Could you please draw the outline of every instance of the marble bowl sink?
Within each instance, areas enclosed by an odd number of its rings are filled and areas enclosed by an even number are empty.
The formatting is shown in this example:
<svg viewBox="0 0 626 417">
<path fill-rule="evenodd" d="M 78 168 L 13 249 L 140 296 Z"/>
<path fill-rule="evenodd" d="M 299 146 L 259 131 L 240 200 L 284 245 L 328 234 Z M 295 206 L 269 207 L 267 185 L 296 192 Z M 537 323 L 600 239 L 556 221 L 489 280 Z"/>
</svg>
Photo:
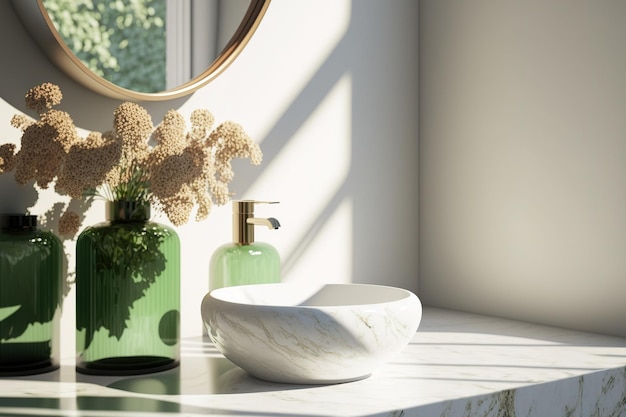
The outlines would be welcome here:
<svg viewBox="0 0 626 417">
<path fill-rule="evenodd" d="M 204 297 L 201 307 L 203 321 L 209 335 L 218 350 L 228 359 L 255 377 L 267 381 L 300 384 L 328 384 L 352 381 L 368 377 L 375 369 L 398 354 L 413 338 L 421 321 L 422 309 L 421 303 L 416 295 L 404 289 L 386 286 L 361 284 L 332 284 L 313 286 L 289 283 L 236 286 L 212 290 Z"/>
</svg>

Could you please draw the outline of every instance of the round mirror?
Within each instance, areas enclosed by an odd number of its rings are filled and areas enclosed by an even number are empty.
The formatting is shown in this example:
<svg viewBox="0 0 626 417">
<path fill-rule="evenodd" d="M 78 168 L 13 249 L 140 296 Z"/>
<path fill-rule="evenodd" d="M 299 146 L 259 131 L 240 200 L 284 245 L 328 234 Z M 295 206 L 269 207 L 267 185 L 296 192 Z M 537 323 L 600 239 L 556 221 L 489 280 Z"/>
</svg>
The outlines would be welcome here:
<svg viewBox="0 0 626 417">
<path fill-rule="evenodd" d="M 258 26 L 271 0 L 30 0 L 13 0 L 13 5 L 22 22 L 50 59 L 76 81 L 97 92 L 112 98 L 142 101 L 152 101 L 172 99 L 187 95 L 214 79 L 230 65 L 245 46 Z"/>
</svg>

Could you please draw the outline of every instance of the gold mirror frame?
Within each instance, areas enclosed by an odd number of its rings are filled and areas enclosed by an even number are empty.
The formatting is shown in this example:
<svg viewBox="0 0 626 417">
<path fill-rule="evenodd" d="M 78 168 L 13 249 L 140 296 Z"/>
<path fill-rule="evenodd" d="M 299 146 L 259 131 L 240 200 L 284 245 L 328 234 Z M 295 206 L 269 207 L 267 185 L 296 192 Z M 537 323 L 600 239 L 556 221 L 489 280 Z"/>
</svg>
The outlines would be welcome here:
<svg viewBox="0 0 626 417">
<path fill-rule="evenodd" d="M 204 72 L 191 80 L 175 88 L 156 93 L 146 93 L 134 91 L 121 87 L 95 74 L 80 61 L 65 43 L 55 28 L 43 5 L 43 0 L 12 0 L 13 5 L 20 19 L 47 56 L 70 77 L 91 90 L 111 98 L 138 101 L 163 101 L 182 97 L 190 94 L 212 81 L 230 65 L 242 51 L 256 30 L 269 6 L 271 0 L 252 0 L 248 9 L 243 19 L 234 35 L 220 54 Z"/>
</svg>

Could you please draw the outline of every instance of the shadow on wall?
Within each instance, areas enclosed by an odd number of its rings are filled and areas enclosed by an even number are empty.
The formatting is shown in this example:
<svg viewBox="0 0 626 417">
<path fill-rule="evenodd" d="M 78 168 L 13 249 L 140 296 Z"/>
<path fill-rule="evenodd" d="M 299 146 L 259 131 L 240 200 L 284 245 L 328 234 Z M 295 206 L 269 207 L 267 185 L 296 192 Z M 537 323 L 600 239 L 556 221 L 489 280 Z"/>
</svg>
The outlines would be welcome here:
<svg viewBox="0 0 626 417">
<path fill-rule="evenodd" d="M 286 274 L 294 267 L 344 201 L 350 201 L 352 206 L 352 275 L 350 281 L 362 283 L 384 283 L 406 287 L 409 281 L 417 290 L 417 183 L 418 166 L 417 161 L 417 53 L 417 2 L 398 2 L 392 7 L 382 1 L 352 1 L 349 26 L 343 37 L 263 140 L 264 162 L 260 169 L 266 169 L 341 79 L 348 76 L 351 82 L 351 105 L 349 170 L 345 179 L 308 229 L 301 232 L 299 244 L 283 255 L 283 269 Z M 9 2 L 0 2 L 0 37 L 5 40 L 0 47 L 0 55 L 10 58 L 3 63 L 3 75 L 0 79 L 0 97 L 25 113 L 24 94 L 32 86 L 47 81 L 61 85 L 77 84 L 51 64 L 22 27 Z M 99 118 L 109 107 L 110 115 L 120 102 L 97 95 L 83 88 L 72 88 L 73 96 L 64 98 L 62 109 L 72 114 L 76 125 L 102 131 L 110 129 L 110 118 Z M 256 170 L 241 170 L 231 185 L 243 196 L 261 174 Z M 168 109 L 181 106 L 184 99 L 160 103 L 150 103 L 148 108 L 155 120 L 160 120 Z M 275 45 L 276 51 L 269 51 L 277 60 L 290 58 L 280 53 L 280 45 Z M 98 112 L 91 112 L 88 102 L 97 102 Z M 319 163 L 319 169 L 324 170 L 324 163 Z M 327 251 L 333 251 L 330 241 Z"/>
<path fill-rule="evenodd" d="M 268 166 L 344 76 L 349 76 L 351 81 L 351 146 L 348 175 L 309 228 L 302 235 L 297 246 L 283 257 L 283 269 L 286 274 L 296 265 L 301 257 L 344 201 L 352 200 L 352 283 L 382 283 L 404 286 L 411 281 L 417 291 L 418 250 L 417 243 L 417 208 L 418 164 L 417 111 L 418 93 L 417 2 L 397 2 L 391 7 L 383 2 L 367 1 L 352 1 L 349 26 L 343 37 L 263 140 L 264 165 Z M 234 178 L 234 189 L 248 190 L 255 177 L 247 177 L 244 181 L 235 183 L 243 178 Z M 330 241 L 328 250 L 333 251 Z"/>
</svg>

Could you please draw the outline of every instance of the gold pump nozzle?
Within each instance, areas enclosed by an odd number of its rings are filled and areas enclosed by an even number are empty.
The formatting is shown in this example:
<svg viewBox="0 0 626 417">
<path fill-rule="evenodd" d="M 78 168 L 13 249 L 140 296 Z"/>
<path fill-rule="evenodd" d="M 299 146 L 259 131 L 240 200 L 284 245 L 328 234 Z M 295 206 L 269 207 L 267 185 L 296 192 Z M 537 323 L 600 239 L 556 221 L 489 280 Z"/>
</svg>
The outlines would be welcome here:
<svg viewBox="0 0 626 417">
<path fill-rule="evenodd" d="M 233 242 L 240 245 L 246 245 L 254 242 L 254 225 L 264 225 L 271 229 L 277 229 L 281 226 L 277 219 L 273 218 L 254 218 L 254 204 L 276 204 L 279 202 L 269 201 L 243 200 L 233 200 Z"/>
</svg>

